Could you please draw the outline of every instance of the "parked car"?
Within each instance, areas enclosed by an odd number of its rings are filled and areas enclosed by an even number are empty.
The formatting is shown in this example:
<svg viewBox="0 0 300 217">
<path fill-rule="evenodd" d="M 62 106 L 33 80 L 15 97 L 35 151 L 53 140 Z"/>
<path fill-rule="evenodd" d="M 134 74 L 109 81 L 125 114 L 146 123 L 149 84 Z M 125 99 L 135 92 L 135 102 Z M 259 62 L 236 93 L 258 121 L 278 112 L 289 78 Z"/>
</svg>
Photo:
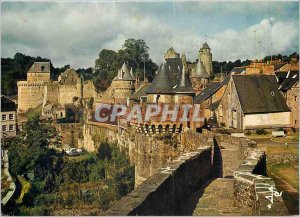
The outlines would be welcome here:
<svg viewBox="0 0 300 217">
<path fill-rule="evenodd" d="M 83 150 L 81 149 L 76 149 L 76 151 L 80 154 L 84 153 L 83 152 Z"/>
<path fill-rule="evenodd" d="M 70 156 L 77 156 L 81 154 L 79 153 L 78 153 L 76 148 L 71 148 L 65 152 L 67 153 L 66 154 Z"/>
</svg>

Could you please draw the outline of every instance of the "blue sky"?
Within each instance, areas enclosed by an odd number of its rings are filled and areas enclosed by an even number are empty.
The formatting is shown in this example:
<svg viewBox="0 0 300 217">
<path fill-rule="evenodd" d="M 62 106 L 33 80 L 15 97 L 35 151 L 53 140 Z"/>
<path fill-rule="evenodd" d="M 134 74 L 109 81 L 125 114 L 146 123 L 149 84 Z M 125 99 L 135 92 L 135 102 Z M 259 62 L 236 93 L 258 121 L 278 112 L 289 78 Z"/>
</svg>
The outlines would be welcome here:
<svg viewBox="0 0 300 217">
<path fill-rule="evenodd" d="M 2 43 L 1 50 L 2 57 L 12 56 L 18 51 L 29 55 L 46 57 L 51 59 L 55 66 L 62 66 L 69 63 L 73 67 L 88 67 L 93 66 L 99 52 L 102 48 L 119 50 L 126 38 L 143 38 L 150 48 L 150 56 L 157 63 L 161 62 L 164 53 L 171 45 L 178 52 L 187 54 L 187 58 L 193 61 L 197 58 L 199 45 L 207 41 L 212 50 L 214 60 L 228 60 L 261 58 L 271 53 L 281 53 L 288 54 L 298 50 L 299 38 L 299 3 L 294 1 L 284 2 L 192 2 L 75 2 L 1 2 Z"/>
</svg>

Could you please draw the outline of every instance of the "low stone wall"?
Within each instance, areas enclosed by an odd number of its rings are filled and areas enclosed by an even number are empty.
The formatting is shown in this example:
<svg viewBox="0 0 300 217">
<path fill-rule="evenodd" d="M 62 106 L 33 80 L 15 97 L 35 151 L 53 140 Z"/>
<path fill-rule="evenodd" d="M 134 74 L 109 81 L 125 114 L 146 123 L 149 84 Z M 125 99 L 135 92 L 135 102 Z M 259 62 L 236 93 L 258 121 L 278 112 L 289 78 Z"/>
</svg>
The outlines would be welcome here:
<svg viewBox="0 0 300 217">
<path fill-rule="evenodd" d="M 208 180 L 211 178 L 212 172 L 211 147 L 209 146 L 199 148 L 194 151 L 182 155 L 177 159 L 167 164 L 162 168 L 160 168 L 159 172 L 150 177 L 136 188 L 136 189 L 120 200 L 110 209 L 104 214 L 111 216 L 140 215 L 176 215 L 178 212 L 177 208 L 188 196 Z"/>
<path fill-rule="evenodd" d="M 288 215 L 288 211 L 284 204 L 283 199 L 277 193 L 274 181 L 270 178 L 266 176 L 266 157 L 265 153 L 260 150 L 255 148 L 255 149 L 248 150 L 247 156 L 234 174 L 234 191 L 235 205 L 243 207 L 248 209 L 255 215 Z"/>
</svg>

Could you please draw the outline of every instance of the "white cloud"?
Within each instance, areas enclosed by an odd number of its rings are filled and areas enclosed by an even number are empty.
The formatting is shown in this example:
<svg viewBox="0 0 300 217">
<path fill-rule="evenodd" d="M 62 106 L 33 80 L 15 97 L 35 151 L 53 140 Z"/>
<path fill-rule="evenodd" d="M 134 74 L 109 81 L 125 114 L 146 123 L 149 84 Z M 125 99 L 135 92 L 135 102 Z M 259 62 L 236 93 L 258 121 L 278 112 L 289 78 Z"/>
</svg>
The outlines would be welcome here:
<svg viewBox="0 0 300 217">
<path fill-rule="evenodd" d="M 158 65 L 162 60 L 163 54 L 169 47 L 173 46 L 177 52 L 186 52 L 188 59 L 194 61 L 197 57 L 200 42 L 204 42 L 203 33 L 196 32 L 188 28 L 188 23 L 184 29 L 181 25 L 173 28 L 170 23 L 165 22 L 153 14 L 145 14 L 141 9 L 118 3 L 88 3 L 58 3 L 47 5 L 43 7 L 42 3 L 36 5 L 40 7 L 19 7 L 13 10 L 2 10 L 1 20 L 2 24 L 2 56 L 12 56 L 18 51 L 29 55 L 46 57 L 52 60 L 55 66 L 62 66 L 69 63 L 74 68 L 94 66 L 94 61 L 102 48 L 119 50 L 126 38 L 143 38 L 150 48 L 150 56 Z M 288 52 L 293 49 L 294 44 L 298 44 L 298 21 L 282 21 L 272 18 L 272 23 L 266 19 L 243 30 L 229 29 L 210 36 L 208 42 L 213 51 L 213 60 L 230 60 L 262 57 L 270 53 L 270 39 L 272 39 L 272 53 Z M 252 30 L 256 30 L 256 36 Z"/>
</svg>

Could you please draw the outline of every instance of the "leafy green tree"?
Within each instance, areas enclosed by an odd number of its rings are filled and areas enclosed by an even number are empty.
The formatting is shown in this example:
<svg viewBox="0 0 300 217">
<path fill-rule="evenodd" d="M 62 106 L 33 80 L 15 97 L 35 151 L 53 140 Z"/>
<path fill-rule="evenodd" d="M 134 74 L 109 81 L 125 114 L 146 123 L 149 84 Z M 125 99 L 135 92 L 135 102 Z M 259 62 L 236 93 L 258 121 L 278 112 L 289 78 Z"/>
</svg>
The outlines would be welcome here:
<svg viewBox="0 0 300 217">
<path fill-rule="evenodd" d="M 111 149 L 108 143 L 101 143 L 99 146 L 98 150 L 97 155 L 99 158 L 99 159 L 104 160 L 110 160 L 112 156 Z"/>
<path fill-rule="evenodd" d="M 57 166 L 57 162 L 61 161 L 62 156 L 58 152 L 51 148 L 49 148 L 49 145 L 55 143 L 60 145 L 60 138 L 57 134 L 55 128 L 47 124 L 41 122 L 36 118 L 32 119 L 34 120 L 29 121 L 25 124 L 24 129 L 11 143 L 8 151 L 11 171 L 15 174 L 20 175 L 26 174 L 29 172 L 34 172 L 35 179 L 39 179 L 44 180 L 48 174 L 50 174 L 53 172 L 59 172 L 55 170 L 60 168 Z"/>
</svg>

